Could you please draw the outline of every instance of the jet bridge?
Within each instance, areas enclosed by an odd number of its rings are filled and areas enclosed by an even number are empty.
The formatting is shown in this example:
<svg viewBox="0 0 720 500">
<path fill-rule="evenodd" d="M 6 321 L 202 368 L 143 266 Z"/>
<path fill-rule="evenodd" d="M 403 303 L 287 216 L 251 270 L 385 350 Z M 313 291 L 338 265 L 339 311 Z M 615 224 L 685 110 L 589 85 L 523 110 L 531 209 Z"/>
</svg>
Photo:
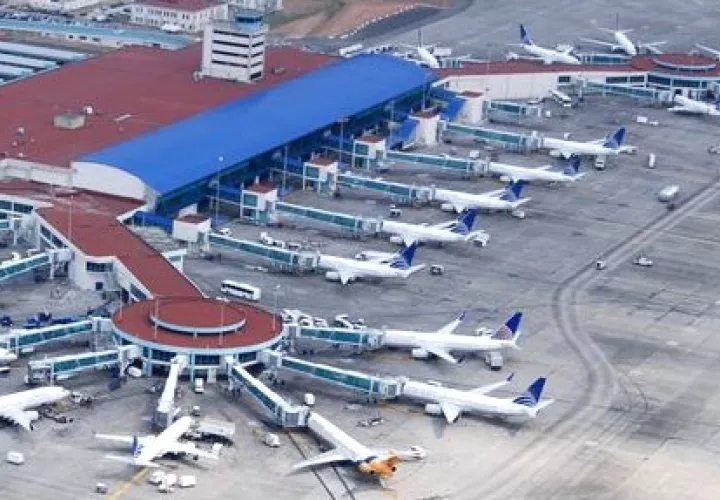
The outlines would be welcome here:
<svg viewBox="0 0 720 500">
<path fill-rule="evenodd" d="M 160 398 L 155 412 L 153 416 L 153 424 L 159 428 L 166 428 L 170 426 L 179 410 L 175 405 L 175 397 L 179 375 L 182 371 L 189 363 L 188 357 L 184 355 L 177 355 L 170 361 L 170 369 Z"/>
<path fill-rule="evenodd" d="M 338 183 L 344 187 L 364 189 L 389 196 L 394 200 L 405 203 L 409 203 L 417 201 L 428 201 L 430 197 L 430 189 L 426 187 L 414 186 L 354 175 L 349 173 L 338 174 Z"/>
<path fill-rule="evenodd" d="M 249 394 L 272 415 L 275 422 L 284 428 L 299 427 L 306 426 L 309 413 L 309 408 L 305 406 L 292 405 L 244 369 L 242 364 L 236 362 L 230 357 L 226 358 L 228 377 L 232 390 L 245 391 Z"/>
<path fill-rule="evenodd" d="M 240 252 L 269 261 L 274 264 L 287 271 L 308 271 L 313 270 L 317 267 L 318 255 L 313 252 L 300 252 L 283 249 L 266 245 L 262 243 L 238 239 L 216 233 L 210 233 L 208 236 L 208 244 L 218 247 Z"/>
<path fill-rule="evenodd" d="M 400 395 L 402 387 L 402 378 L 386 378 L 369 375 L 363 373 L 311 362 L 287 356 L 282 353 L 267 350 L 258 353 L 258 361 L 264 364 L 269 371 L 275 373 L 280 369 L 287 369 L 295 374 L 309 377 L 351 390 L 366 397 L 371 400 L 395 398 Z"/>
<path fill-rule="evenodd" d="M 346 346 L 354 348 L 358 350 L 369 349 L 376 349 L 381 346 L 382 332 L 377 330 L 367 329 L 363 330 L 348 328 L 324 327 L 325 328 L 294 325 L 288 325 L 288 333 L 291 338 L 312 340 L 325 342 L 334 345 Z"/>
<path fill-rule="evenodd" d="M 275 209 L 277 212 L 291 216 L 300 217 L 317 222 L 331 225 L 342 230 L 357 233 L 364 231 L 375 232 L 378 222 L 373 219 L 365 219 L 359 216 L 354 216 L 337 212 L 329 211 L 282 202 L 275 202 Z"/>
<path fill-rule="evenodd" d="M 0 283 L 33 271 L 44 266 L 49 265 L 51 270 L 51 279 L 53 275 L 54 265 L 70 261 L 72 257 L 72 251 L 68 249 L 61 249 L 59 250 L 49 250 L 44 253 L 33 255 L 22 259 L 6 261 L 0 263 Z"/>
<path fill-rule="evenodd" d="M 388 150 L 386 159 L 399 161 L 407 163 L 413 163 L 421 165 L 425 165 L 438 168 L 468 174 L 478 174 L 477 161 L 472 159 L 455 157 L 448 155 L 433 155 L 421 153 L 406 152 L 394 150 Z"/>
<path fill-rule="evenodd" d="M 64 340 L 78 335 L 96 332 L 100 331 L 103 318 L 93 318 L 67 324 L 61 324 L 35 329 L 15 329 L 10 331 L 10 333 L 0 336 L 0 345 L 17 353 L 21 352 L 25 349 L 31 348 L 51 342 L 59 340 Z"/>
<path fill-rule="evenodd" d="M 29 361 L 28 366 L 28 373 L 26 381 L 29 384 L 47 382 L 51 384 L 56 381 L 63 379 L 84 371 L 95 370 L 115 366 L 119 366 L 122 372 L 133 360 L 141 357 L 141 348 L 134 345 L 124 345 L 111 350 L 81 353 Z"/>
<path fill-rule="evenodd" d="M 505 149 L 522 152 L 532 150 L 537 148 L 537 139 L 532 135 L 521 134 L 500 130 L 473 126 L 455 122 L 446 122 L 445 130 L 451 132 L 472 135 L 476 140 L 493 144 L 497 144 Z"/>
</svg>

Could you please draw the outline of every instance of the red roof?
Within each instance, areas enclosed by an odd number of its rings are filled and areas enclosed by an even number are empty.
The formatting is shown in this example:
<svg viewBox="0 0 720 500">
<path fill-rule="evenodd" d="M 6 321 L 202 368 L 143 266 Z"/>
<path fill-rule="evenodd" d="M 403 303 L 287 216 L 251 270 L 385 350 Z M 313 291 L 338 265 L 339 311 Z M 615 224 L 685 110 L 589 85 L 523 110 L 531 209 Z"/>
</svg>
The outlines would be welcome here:
<svg viewBox="0 0 720 500">
<path fill-rule="evenodd" d="M 209 219 L 209 217 L 204 215 L 198 214 L 188 214 L 181 217 L 176 218 L 177 221 L 189 223 L 194 224 L 198 224 L 203 222 Z"/>
<path fill-rule="evenodd" d="M 381 136 L 369 134 L 365 135 L 364 135 L 357 139 L 359 141 L 367 143 L 378 143 L 385 139 Z"/>
<path fill-rule="evenodd" d="M 135 4 L 138 5 L 144 5 L 167 9 L 195 12 L 211 8 L 222 4 L 221 2 L 213 0 L 141 0 Z"/>
<path fill-rule="evenodd" d="M 161 254 L 127 228 L 114 217 L 105 213 L 94 213 L 75 206 L 73 196 L 71 205 L 71 199 L 57 200 L 53 208 L 41 208 L 37 210 L 38 215 L 86 254 L 90 256 L 101 257 L 116 256 L 125 267 L 155 296 L 175 296 L 202 297 L 202 293 Z"/>
<path fill-rule="evenodd" d="M 246 315 L 246 324 L 238 331 L 221 335 L 199 335 L 195 337 L 191 334 L 173 332 L 160 327 L 156 328 L 150 317 L 155 311 L 156 301 L 149 300 L 132 304 L 124 307 L 115 312 L 112 319 L 115 326 L 121 331 L 138 338 L 152 342 L 170 346 L 201 349 L 210 348 L 229 348 L 248 347 L 269 341 L 278 336 L 282 329 L 282 320 L 276 317 L 273 322 L 273 314 L 248 304 L 233 301 L 228 307 L 236 308 Z M 194 318 L 200 324 L 204 324 L 212 321 L 218 313 L 217 307 L 200 307 L 192 306 L 192 315 L 201 315 L 210 314 L 213 318 Z M 168 299 L 163 299 L 159 304 L 160 309 L 168 304 Z M 207 299 L 203 302 L 216 303 L 211 299 Z M 181 302 L 186 302 L 187 298 L 179 298 Z"/>
<path fill-rule="evenodd" d="M 277 189 L 275 185 L 269 182 L 264 182 L 260 183 L 254 184 L 244 189 L 248 191 L 260 194 L 263 194 L 271 192 Z"/>
<path fill-rule="evenodd" d="M 337 159 L 333 157 L 327 156 L 318 155 L 311 158 L 308 162 L 313 165 L 322 166 L 327 166 L 331 165 L 337 161 Z"/>
<path fill-rule="evenodd" d="M 194 81 L 193 72 L 199 69 L 201 62 L 201 45 L 195 45 L 174 51 L 143 47 L 131 47 L 103 54 L 87 60 L 67 64 L 61 68 L 0 86 L 0 156 L 18 157 L 21 152 L 26 159 L 65 167 L 75 158 L 200 112 L 233 99 L 295 77 L 330 62 L 334 58 L 288 47 L 268 47 L 266 55 L 266 76 L 262 81 L 247 84 L 208 78 Z M 85 106 L 91 106 L 96 114 L 87 117 L 86 126 L 73 130 L 54 128 L 53 118 L 60 113 L 81 111 Z M 272 68 L 282 67 L 286 70 L 273 75 Z M 18 137 L 18 127 L 24 127 L 24 138 Z"/>
</svg>

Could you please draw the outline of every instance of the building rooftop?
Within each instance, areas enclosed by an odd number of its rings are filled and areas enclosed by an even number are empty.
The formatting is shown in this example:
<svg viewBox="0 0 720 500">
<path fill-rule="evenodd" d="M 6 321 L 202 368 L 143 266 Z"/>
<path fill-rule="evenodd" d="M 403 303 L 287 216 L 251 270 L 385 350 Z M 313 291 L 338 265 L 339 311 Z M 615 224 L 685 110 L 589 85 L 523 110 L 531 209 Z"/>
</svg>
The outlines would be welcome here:
<svg viewBox="0 0 720 500">
<path fill-rule="evenodd" d="M 270 151 L 296 139 L 331 125 L 341 118 L 348 117 L 390 100 L 435 79 L 434 73 L 413 63 L 388 55 L 360 55 L 352 58 L 342 59 L 279 85 L 224 104 L 163 128 L 83 157 L 82 161 L 109 165 L 125 171 L 139 178 L 162 195 L 194 182 L 217 175 L 218 157 L 222 156 L 224 168 L 232 168 L 260 154 Z"/>
<path fill-rule="evenodd" d="M 135 5 L 146 5 L 166 9 L 170 9 L 182 11 L 193 12 L 201 11 L 210 8 L 221 5 L 221 2 L 214 0 L 139 0 Z"/>
<path fill-rule="evenodd" d="M 131 47 L 107 53 L 82 61 L 67 64 L 59 69 L 0 86 L 0 156 L 15 158 L 22 152 L 23 159 L 59 166 L 69 166 L 70 161 L 88 153 L 128 139 L 244 95 L 295 77 L 330 61 L 331 57 L 285 47 L 269 47 L 266 56 L 267 75 L 264 80 L 249 85 L 214 79 L 193 80 L 193 72 L 199 69 L 201 58 L 200 44 L 175 51 L 141 47 Z M 87 117 L 86 126 L 74 130 L 58 129 L 52 123 L 57 114 L 80 111 L 88 105 L 96 113 Z M 282 66 L 286 70 L 274 75 L 270 69 Z M 24 138 L 18 136 L 18 126 L 25 129 Z"/>
</svg>

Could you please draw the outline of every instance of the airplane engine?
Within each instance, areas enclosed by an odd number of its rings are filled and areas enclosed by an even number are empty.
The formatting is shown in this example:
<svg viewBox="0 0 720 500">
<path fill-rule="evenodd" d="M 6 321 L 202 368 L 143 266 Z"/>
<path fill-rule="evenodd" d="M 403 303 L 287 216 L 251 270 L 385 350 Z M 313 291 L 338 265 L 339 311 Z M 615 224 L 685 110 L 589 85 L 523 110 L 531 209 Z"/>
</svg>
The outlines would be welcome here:
<svg viewBox="0 0 720 500">
<path fill-rule="evenodd" d="M 29 421 L 37 421 L 40 417 L 40 415 L 38 411 L 30 410 L 28 410 L 24 412 L 26 416 L 31 420 Z"/>
<path fill-rule="evenodd" d="M 441 407 L 439 404 L 426 404 L 425 407 L 425 413 L 438 416 L 443 414 Z"/>
<path fill-rule="evenodd" d="M 340 280 L 340 276 L 338 272 L 334 271 L 327 271 L 325 274 L 325 279 L 329 281 L 335 282 L 339 282 Z"/>
<path fill-rule="evenodd" d="M 429 353 L 424 349 L 420 348 L 413 348 L 411 351 L 411 356 L 416 359 L 426 359 L 429 357 Z"/>
<path fill-rule="evenodd" d="M 513 180 L 512 177 L 511 177 L 507 175 L 501 175 L 500 177 L 500 181 L 504 183 L 508 183 L 512 181 Z"/>
</svg>

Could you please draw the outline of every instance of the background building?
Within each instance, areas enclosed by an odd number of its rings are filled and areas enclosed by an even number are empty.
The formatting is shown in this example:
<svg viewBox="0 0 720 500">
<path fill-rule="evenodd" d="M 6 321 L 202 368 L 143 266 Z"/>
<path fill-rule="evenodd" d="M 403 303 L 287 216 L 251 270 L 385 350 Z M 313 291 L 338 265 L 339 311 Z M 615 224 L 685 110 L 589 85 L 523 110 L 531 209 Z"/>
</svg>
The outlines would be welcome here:
<svg viewBox="0 0 720 500">
<path fill-rule="evenodd" d="M 131 5 L 131 22 L 137 24 L 158 27 L 172 25 L 186 31 L 200 31 L 210 21 L 214 19 L 228 19 L 228 5 L 215 0 L 143 0 Z"/>
<path fill-rule="evenodd" d="M 272 12 L 282 10 L 283 6 L 282 0 L 230 0 L 230 4 L 246 9 L 253 9 L 265 12 Z"/>
</svg>

